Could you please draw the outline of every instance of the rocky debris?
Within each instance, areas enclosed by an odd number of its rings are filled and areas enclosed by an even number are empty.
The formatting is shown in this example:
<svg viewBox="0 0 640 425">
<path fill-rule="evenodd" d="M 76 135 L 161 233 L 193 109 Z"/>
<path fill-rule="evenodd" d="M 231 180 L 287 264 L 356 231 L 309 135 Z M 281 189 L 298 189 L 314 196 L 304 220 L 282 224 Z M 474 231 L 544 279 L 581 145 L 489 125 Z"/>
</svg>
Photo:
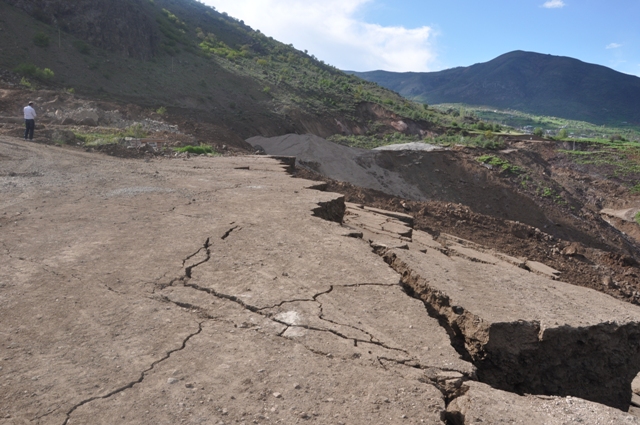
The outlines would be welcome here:
<svg viewBox="0 0 640 425">
<path fill-rule="evenodd" d="M 434 145 L 422 142 L 410 142 L 412 143 L 396 144 L 388 145 L 380 147 L 373 149 L 379 151 L 387 150 L 396 151 L 423 151 L 427 152 L 438 151 L 442 151 L 449 150 L 449 148 L 445 148 L 441 146 Z"/>
<path fill-rule="evenodd" d="M 68 144 L 75 143 L 76 139 L 75 135 L 72 131 L 68 130 L 58 129 L 54 129 L 52 135 L 52 141 L 55 143 L 59 143 Z"/>
<path fill-rule="evenodd" d="M 105 110 L 93 105 L 91 101 L 74 108 L 70 108 L 66 105 L 53 108 L 46 108 L 43 116 L 49 119 L 52 124 L 57 124 L 67 126 L 86 126 L 90 127 L 101 126 L 120 129 L 125 129 L 130 127 L 137 126 L 143 131 L 148 132 L 163 132 L 171 134 L 179 134 L 178 126 L 161 121 L 149 118 L 137 119 L 126 119 L 120 110 Z"/>
<path fill-rule="evenodd" d="M 552 279 L 556 279 L 560 277 L 561 272 L 550 267 L 542 263 L 534 261 L 527 260 L 524 265 L 525 268 L 535 273 L 543 275 Z"/>
<path fill-rule="evenodd" d="M 64 115 L 60 110 L 56 110 L 55 116 L 60 120 L 60 124 L 65 125 L 74 125 L 97 126 L 100 121 L 100 116 L 95 109 L 89 109 L 79 108 L 81 109 L 74 110 Z"/>
<path fill-rule="evenodd" d="M 638 212 L 640 212 L 640 207 L 634 207 L 618 210 L 612 209 L 610 208 L 601 210 L 599 214 L 620 219 L 629 222 L 635 222 L 635 217 Z"/>
<path fill-rule="evenodd" d="M 453 400 L 447 407 L 447 417 L 451 425 L 470 425 L 480 423 L 494 424 L 505 423 L 515 423 L 525 425 L 564 425 L 570 423 L 622 425 L 623 424 L 640 424 L 640 418 L 628 414 L 619 410 L 574 397 L 547 397 L 530 395 L 522 396 L 507 392 L 494 389 L 484 384 L 477 382 L 466 382 L 465 394 Z"/>
</svg>

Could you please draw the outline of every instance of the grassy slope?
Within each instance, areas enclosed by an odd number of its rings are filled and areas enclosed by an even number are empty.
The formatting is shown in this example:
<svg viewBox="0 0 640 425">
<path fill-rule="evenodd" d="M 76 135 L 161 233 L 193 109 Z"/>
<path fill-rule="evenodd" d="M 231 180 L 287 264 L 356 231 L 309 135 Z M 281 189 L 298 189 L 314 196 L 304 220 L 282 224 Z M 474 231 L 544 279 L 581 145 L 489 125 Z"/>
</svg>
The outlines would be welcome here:
<svg viewBox="0 0 640 425">
<path fill-rule="evenodd" d="M 433 107 L 456 114 L 463 114 L 474 116 L 482 120 L 499 124 L 517 129 L 528 126 L 545 130 L 557 131 L 564 129 L 576 139 L 586 138 L 593 139 L 608 139 L 616 135 L 620 135 L 630 140 L 640 142 L 640 127 L 628 124 L 622 124 L 615 126 L 596 125 L 591 123 L 550 116 L 540 116 L 513 110 L 502 110 L 486 107 L 477 107 L 461 104 L 440 104 Z"/>
<path fill-rule="evenodd" d="M 374 128 L 357 109 L 364 101 L 381 105 L 385 109 L 414 120 L 444 126 L 451 121 L 451 117 L 438 111 L 429 110 L 375 84 L 350 76 L 307 55 L 247 27 L 243 23 L 192 0 L 134 0 L 155 28 L 153 36 L 157 39 L 155 57 L 150 60 L 139 60 L 93 46 L 82 48 L 82 40 L 35 19 L 0 1 L 0 26 L 4 29 L 0 38 L 0 66 L 11 70 L 23 62 L 54 70 L 55 78 L 50 82 L 60 87 L 73 88 L 78 92 L 101 98 L 123 100 L 153 108 L 165 106 L 171 111 L 182 110 L 202 120 L 212 120 L 223 123 L 245 137 L 257 134 L 269 135 L 314 130 L 318 134 L 326 136 L 340 131 L 335 122 L 336 117 L 356 128 L 367 129 Z M 52 43 L 47 47 L 36 47 L 32 40 L 38 32 L 48 35 Z"/>
</svg>

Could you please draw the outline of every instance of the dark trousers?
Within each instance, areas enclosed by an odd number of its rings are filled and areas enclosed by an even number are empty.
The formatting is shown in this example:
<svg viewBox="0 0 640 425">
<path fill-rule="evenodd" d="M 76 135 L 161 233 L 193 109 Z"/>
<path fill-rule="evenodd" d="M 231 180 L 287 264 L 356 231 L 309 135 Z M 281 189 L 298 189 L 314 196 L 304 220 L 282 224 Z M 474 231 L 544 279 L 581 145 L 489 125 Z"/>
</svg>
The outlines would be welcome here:
<svg viewBox="0 0 640 425">
<path fill-rule="evenodd" d="M 29 139 L 30 140 L 34 139 L 33 138 L 35 126 L 35 120 L 33 119 L 25 119 L 25 137 L 24 135 L 25 140 Z"/>
</svg>

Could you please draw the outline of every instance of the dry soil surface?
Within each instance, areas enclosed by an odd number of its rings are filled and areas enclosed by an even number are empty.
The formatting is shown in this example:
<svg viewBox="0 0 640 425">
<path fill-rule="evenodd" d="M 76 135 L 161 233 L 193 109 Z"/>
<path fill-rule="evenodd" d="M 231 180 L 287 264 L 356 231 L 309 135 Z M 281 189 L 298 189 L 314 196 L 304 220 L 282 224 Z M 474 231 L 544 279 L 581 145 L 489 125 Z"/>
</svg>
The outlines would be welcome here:
<svg viewBox="0 0 640 425">
<path fill-rule="evenodd" d="M 478 379 L 479 368 L 458 346 L 445 317 L 411 289 L 388 256 L 396 252 L 373 245 L 355 225 L 346 226 L 329 219 L 341 219 L 346 208 L 341 195 L 314 190 L 318 182 L 291 178 L 279 160 L 267 157 L 123 159 L 0 136 L 0 424 L 266 424 L 270 423 L 367 424 L 467 424 L 471 420 L 496 423 L 489 414 L 508 419 L 516 415 L 520 423 L 539 424 L 538 418 L 560 418 L 561 401 L 544 405 L 521 396 L 467 383 Z M 581 400 L 584 423 L 638 423 L 636 418 L 616 409 Z M 413 229 L 382 214 L 368 228 L 402 244 Z M 614 318 L 629 333 L 616 332 L 614 342 L 634 334 L 638 312 L 635 306 L 606 298 L 618 311 Z M 453 261 L 467 271 L 483 253 L 462 247 Z M 476 406 L 485 397 L 493 404 L 514 406 L 509 414 Z M 421 231 L 415 242 L 431 252 L 436 243 Z M 499 265 L 514 276 L 527 272 L 504 260 Z M 524 319 L 547 322 L 544 307 Z M 578 297 L 569 308 L 588 308 Z M 597 326 L 602 317 L 592 316 L 587 327 Z M 633 369 L 636 363 L 620 356 L 619 361 Z M 597 336 L 605 346 L 612 335 Z M 549 286 L 556 281 L 540 277 Z M 567 328 L 581 324 L 568 321 Z"/>
</svg>

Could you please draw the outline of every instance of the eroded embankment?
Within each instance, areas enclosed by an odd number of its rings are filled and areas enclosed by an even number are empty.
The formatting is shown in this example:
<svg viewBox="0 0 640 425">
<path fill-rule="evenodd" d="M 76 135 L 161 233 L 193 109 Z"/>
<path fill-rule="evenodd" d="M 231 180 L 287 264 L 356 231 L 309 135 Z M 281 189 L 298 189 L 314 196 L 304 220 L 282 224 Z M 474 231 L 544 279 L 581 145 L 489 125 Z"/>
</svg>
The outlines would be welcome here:
<svg viewBox="0 0 640 425">
<path fill-rule="evenodd" d="M 639 322 L 623 323 L 607 322 L 581 327 L 565 325 L 542 330 L 540 321 L 515 320 L 511 322 L 491 322 L 455 303 L 445 294 L 429 284 L 429 277 L 425 278 L 408 263 L 399 258 L 395 253 L 389 251 L 384 254 L 385 260 L 402 275 L 402 281 L 419 299 L 423 300 L 437 317 L 443 318 L 455 338 L 461 342 L 455 347 L 464 347 L 464 356 L 470 358 L 476 367 L 479 380 L 496 388 L 521 394 L 538 394 L 580 397 L 626 410 L 631 400 L 631 383 L 640 369 L 640 326 Z M 496 298 L 496 303 L 503 302 Z"/>
<path fill-rule="evenodd" d="M 399 227 L 409 228 L 410 220 L 401 221 L 352 206 L 347 208 L 346 225 L 363 229 L 363 236 L 399 275 L 408 294 L 423 301 L 427 309 L 447 330 L 457 351 L 476 366 L 478 380 L 498 389 L 521 394 L 535 394 L 580 397 L 627 411 L 631 400 L 631 383 L 640 369 L 640 310 L 636 307 L 591 290 L 570 285 L 516 266 L 518 260 L 489 252 L 480 252 L 475 244 L 446 246 L 446 238 L 436 241 L 424 232 L 397 231 Z M 461 239 L 449 238 L 464 243 Z"/>
</svg>

